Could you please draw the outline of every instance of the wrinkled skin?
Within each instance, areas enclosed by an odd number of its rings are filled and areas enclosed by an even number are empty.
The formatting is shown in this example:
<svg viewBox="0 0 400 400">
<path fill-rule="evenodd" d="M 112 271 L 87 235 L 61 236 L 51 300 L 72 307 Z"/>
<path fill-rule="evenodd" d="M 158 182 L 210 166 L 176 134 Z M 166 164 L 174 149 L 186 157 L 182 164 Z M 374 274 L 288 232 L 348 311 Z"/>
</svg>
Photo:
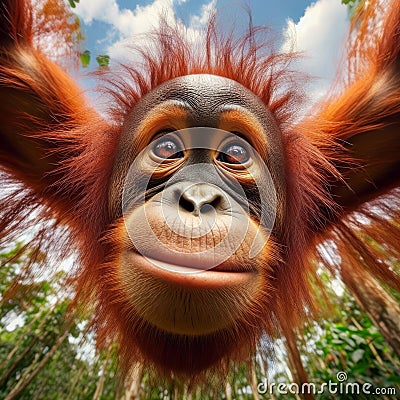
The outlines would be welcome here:
<svg viewBox="0 0 400 400">
<path fill-rule="evenodd" d="M 252 332 L 251 324 L 262 319 L 261 307 L 268 299 L 269 258 L 273 247 L 273 236 L 279 234 L 285 198 L 284 170 L 280 132 L 272 116 L 256 96 L 235 81 L 211 75 L 191 75 L 172 80 L 160 86 L 141 99 L 126 121 L 121 137 L 112 180 L 114 184 L 110 192 L 110 210 L 116 219 L 124 214 L 125 246 L 116 266 L 118 279 L 124 290 L 126 304 L 147 327 L 165 337 L 187 337 L 208 341 L 211 335 L 226 338 L 221 351 L 228 350 L 237 331 Z M 262 215 L 261 198 L 267 207 L 275 208 Z M 147 189 L 141 202 L 134 198 Z M 152 340 L 149 334 L 143 341 Z"/>
</svg>

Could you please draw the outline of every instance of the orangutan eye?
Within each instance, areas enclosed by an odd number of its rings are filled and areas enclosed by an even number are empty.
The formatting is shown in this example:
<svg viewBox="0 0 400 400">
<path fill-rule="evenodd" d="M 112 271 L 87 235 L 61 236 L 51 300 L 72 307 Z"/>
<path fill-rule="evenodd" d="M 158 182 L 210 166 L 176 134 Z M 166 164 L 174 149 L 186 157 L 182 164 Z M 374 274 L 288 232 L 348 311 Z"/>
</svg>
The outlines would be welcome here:
<svg viewBox="0 0 400 400">
<path fill-rule="evenodd" d="M 171 138 L 161 138 L 156 144 L 152 151 L 158 157 L 162 159 L 175 159 L 182 158 L 184 155 L 182 148 L 177 141 Z"/>
<path fill-rule="evenodd" d="M 245 164 L 250 160 L 250 156 L 249 152 L 245 147 L 238 143 L 230 143 L 224 147 L 217 156 L 217 160 L 224 163 L 229 164 Z"/>
</svg>

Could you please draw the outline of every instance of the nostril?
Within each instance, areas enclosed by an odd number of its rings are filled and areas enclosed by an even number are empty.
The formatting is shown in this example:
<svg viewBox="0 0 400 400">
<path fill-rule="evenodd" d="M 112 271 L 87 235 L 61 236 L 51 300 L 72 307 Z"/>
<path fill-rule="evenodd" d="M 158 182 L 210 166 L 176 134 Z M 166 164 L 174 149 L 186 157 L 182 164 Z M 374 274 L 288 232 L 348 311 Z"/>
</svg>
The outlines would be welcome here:
<svg viewBox="0 0 400 400">
<path fill-rule="evenodd" d="M 224 197 L 221 193 L 220 189 L 207 184 L 200 184 L 196 185 L 192 185 L 175 192 L 180 210 L 188 212 L 198 216 L 209 213 L 214 212 L 219 209 L 224 201 Z"/>
<path fill-rule="evenodd" d="M 195 210 L 195 206 L 192 202 L 188 200 L 182 195 L 179 199 L 179 206 L 185 210 L 189 212 L 193 212 Z"/>
</svg>

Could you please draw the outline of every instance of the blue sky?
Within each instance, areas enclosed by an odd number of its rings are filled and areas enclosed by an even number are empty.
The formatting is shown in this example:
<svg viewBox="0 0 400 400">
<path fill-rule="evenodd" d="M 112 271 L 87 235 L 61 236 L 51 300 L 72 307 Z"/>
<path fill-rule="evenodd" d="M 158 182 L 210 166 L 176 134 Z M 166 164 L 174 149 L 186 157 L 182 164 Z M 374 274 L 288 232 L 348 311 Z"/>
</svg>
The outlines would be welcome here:
<svg viewBox="0 0 400 400">
<path fill-rule="evenodd" d="M 341 0 L 185 0 L 81 0 L 74 11 L 80 17 L 87 40 L 86 46 L 94 54 L 109 54 L 112 60 L 117 60 L 126 54 L 126 45 L 135 34 L 143 34 L 157 26 L 161 12 L 166 12 L 170 21 L 182 20 L 188 28 L 194 31 L 204 24 L 211 10 L 218 9 L 226 19 L 229 26 L 235 16 L 239 23 L 245 18 L 244 7 L 246 3 L 251 10 L 255 25 L 266 25 L 272 28 L 278 35 L 282 35 L 283 43 L 287 37 L 287 43 L 282 45 L 282 50 L 295 43 L 295 49 L 304 53 L 305 57 L 298 63 L 297 68 L 317 78 L 316 83 L 309 89 L 313 97 L 318 97 L 325 91 L 332 79 L 340 56 L 343 39 L 348 28 L 348 9 L 341 4 Z"/>
</svg>

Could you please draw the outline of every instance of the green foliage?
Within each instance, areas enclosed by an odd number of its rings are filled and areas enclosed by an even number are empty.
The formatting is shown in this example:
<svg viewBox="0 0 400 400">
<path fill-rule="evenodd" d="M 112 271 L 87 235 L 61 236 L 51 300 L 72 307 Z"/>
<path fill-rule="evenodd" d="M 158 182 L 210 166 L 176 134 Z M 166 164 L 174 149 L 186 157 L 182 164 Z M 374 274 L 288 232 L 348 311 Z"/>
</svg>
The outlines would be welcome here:
<svg viewBox="0 0 400 400">
<path fill-rule="evenodd" d="M 360 4 L 361 4 L 366 0 L 341 0 L 342 4 L 347 5 L 349 13 L 350 18 L 352 18 L 355 14 L 355 12 Z"/>
<path fill-rule="evenodd" d="M 80 0 L 68 0 L 70 5 L 72 8 L 76 8 L 76 4 L 79 3 Z"/>
<path fill-rule="evenodd" d="M 75 43 L 82 43 L 85 39 L 82 30 L 82 26 L 79 17 L 75 14 L 75 21 L 76 27 L 74 39 Z M 87 49 L 79 53 L 79 59 L 80 63 L 83 68 L 88 68 L 90 64 L 91 60 L 91 51 Z M 97 65 L 102 68 L 104 67 L 108 67 L 110 60 L 110 55 L 98 54 L 96 58 Z M 81 0 L 69 0 L 70 8 L 76 8 L 76 4 Z"/>
<path fill-rule="evenodd" d="M 386 388 L 396 388 L 398 394 L 400 390 L 400 361 L 393 353 L 378 330 L 371 321 L 358 306 L 353 298 L 345 291 L 342 297 L 337 299 L 337 311 L 332 317 L 322 320 L 310 327 L 305 333 L 303 344 L 300 344 L 301 352 L 307 356 L 306 367 L 310 382 L 321 383 L 330 381 L 336 381 L 336 375 L 343 370 L 348 376 L 347 382 L 360 384 L 371 383 L 373 387 Z M 337 394 L 330 393 L 328 397 L 321 397 L 321 399 L 353 399 L 355 395 Z M 358 398 L 363 399 L 361 393 Z M 387 396 L 387 399 L 396 398 Z"/>
<path fill-rule="evenodd" d="M 351 9 L 355 8 L 358 4 L 359 4 L 364 0 L 341 0 L 342 4 L 346 5 Z"/>
<path fill-rule="evenodd" d="M 99 67 L 107 67 L 109 64 L 110 60 L 110 56 L 106 55 L 98 55 L 96 58 L 97 64 L 98 62 Z"/>
<path fill-rule="evenodd" d="M 89 66 L 91 59 L 91 53 L 89 50 L 85 50 L 84 52 L 80 54 L 80 58 L 81 64 L 83 68 L 87 68 Z M 110 61 L 110 57 L 107 55 L 97 55 L 96 57 L 96 61 L 99 67 L 103 68 L 104 67 L 108 67 Z"/>
<path fill-rule="evenodd" d="M 4 265 L 0 270 L 0 398 L 4 398 L 21 382 L 40 366 L 40 370 L 16 398 L 23 400 L 93 399 L 112 400 L 118 391 L 121 395 L 125 389 L 118 386 L 115 352 L 113 348 L 94 356 L 94 345 L 90 342 L 91 332 L 87 330 L 87 320 L 75 316 L 75 323 L 68 327 L 65 323 L 69 308 L 69 299 L 60 299 L 59 284 L 49 279 L 38 279 L 21 273 L 33 252 L 19 244 L 0 253 L 0 263 Z M 369 382 L 375 387 L 395 387 L 400 392 L 400 362 L 394 355 L 377 329 L 346 291 L 340 298 L 329 292 L 329 283 L 332 279 L 326 275 L 321 277 L 327 287 L 328 295 L 332 300 L 332 311 L 328 317 L 316 322 L 307 329 L 298 343 L 309 380 L 317 385 L 336 380 L 337 373 L 342 370 L 348 374 L 348 381 L 360 384 Z M 238 366 L 231 371 L 228 377 L 228 388 L 211 382 L 207 385 L 197 389 L 191 395 L 192 400 L 224 399 L 228 390 L 234 400 L 254 400 L 255 384 L 262 382 L 267 368 L 272 363 L 267 355 L 259 354 L 252 363 L 252 369 L 246 364 Z M 147 371 L 142 371 L 136 382 L 140 398 L 152 400 L 165 399 L 188 399 L 188 388 L 180 384 L 164 385 Z M 281 359 L 276 361 L 278 367 L 269 381 L 276 383 L 289 383 L 294 380 L 288 375 L 285 363 L 285 351 Z M 67 330 L 69 334 L 43 367 L 39 364 Z M 337 400 L 341 399 L 350 400 L 355 395 L 332 394 L 317 395 L 317 399 Z M 275 399 L 292 399 L 291 395 L 284 395 L 274 392 Z M 40 259 L 45 260 L 46 256 L 36 252 Z M 64 279 L 61 272 L 56 278 Z M 12 323 L 17 318 L 18 324 Z"/>
<path fill-rule="evenodd" d="M 99 381 L 99 376 L 103 373 L 107 375 L 103 387 L 101 399 L 110 400 L 115 398 L 116 383 L 113 351 L 106 361 L 102 353 L 97 357 L 83 355 L 82 351 L 91 347 L 90 343 L 81 343 L 79 339 L 88 334 L 85 324 L 69 323 L 69 300 L 58 293 L 59 284 L 47 279 L 38 279 L 21 273 L 31 253 L 20 244 L 9 250 L 0 252 L 0 323 L 0 398 L 6 398 L 17 386 L 33 377 L 17 396 L 19 400 L 41 399 L 45 400 L 74 399 L 92 399 Z M 52 349 L 56 349 L 53 355 L 46 361 L 46 356 Z M 63 273 L 56 275 L 56 279 L 63 279 Z M 66 340 L 60 340 L 67 333 Z M 35 271 L 35 264 L 30 268 Z"/>
<path fill-rule="evenodd" d="M 86 68 L 87 67 L 89 66 L 91 58 L 91 54 L 89 50 L 85 50 L 84 52 L 80 54 L 80 59 L 82 67 Z"/>
</svg>

